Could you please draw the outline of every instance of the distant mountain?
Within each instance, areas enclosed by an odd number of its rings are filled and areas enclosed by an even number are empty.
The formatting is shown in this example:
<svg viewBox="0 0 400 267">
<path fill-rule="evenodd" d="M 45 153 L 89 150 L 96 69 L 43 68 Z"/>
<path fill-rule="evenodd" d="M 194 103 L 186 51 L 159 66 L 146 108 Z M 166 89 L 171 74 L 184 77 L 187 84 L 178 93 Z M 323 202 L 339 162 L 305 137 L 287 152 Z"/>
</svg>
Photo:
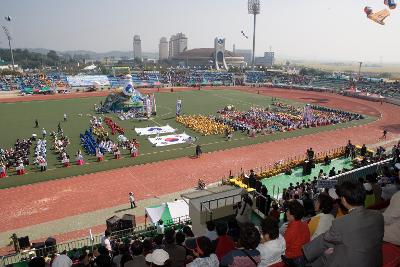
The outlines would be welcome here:
<svg viewBox="0 0 400 267">
<path fill-rule="evenodd" d="M 99 60 L 100 60 L 106 57 L 123 58 L 121 57 L 128 58 L 132 58 L 133 56 L 133 52 L 129 51 L 116 51 L 102 52 L 100 53 L 91 51 L 83 50 L 68 50 L 66 51 L 55 51 L 59 54 L 68 54 L 72 56 L 75 55 L 89 55 L 90 59 Z M 43 54 L 47 54 L 50 50 L 49 49 L 41 48 L 28 48 L 29 51 Z M 143 52 L 142 55 L 145 58 L 158 58 L 158 53 L 152 52 Z"/>
</svg>

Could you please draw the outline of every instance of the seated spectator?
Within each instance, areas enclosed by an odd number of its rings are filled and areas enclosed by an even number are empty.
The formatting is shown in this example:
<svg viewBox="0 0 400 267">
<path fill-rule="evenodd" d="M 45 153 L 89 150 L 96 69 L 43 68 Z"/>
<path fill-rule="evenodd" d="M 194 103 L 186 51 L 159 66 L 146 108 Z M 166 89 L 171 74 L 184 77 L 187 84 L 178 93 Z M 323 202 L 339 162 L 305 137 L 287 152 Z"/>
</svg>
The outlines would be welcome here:
<svg viewBox="0 0 400 267">
<path fill-rule="evenodd" d="M 258 265 L 261 261 L 260 252 L 256 249 L 260 242 L 261 237 L 259 232 L 255 226 L 251 223 L 247 223 L 242 225 L 240 232 L 239 245 L 240 247 L 232 250 L 226 255 L 221 259 L 220 266 L 239 267 L 253 267 Z"/>
<path fill-rule="evenodd" d="M 384 220 L 384 236 L 383 240 L 394 244 L 400 246 L 400 191 L 399 191 L 393 195 L 391 199 L 390 204 L 384 212 L 383 214 Z"/>
<path fill-rule="evenodd" d="M 121 259 L 120 264 L 121 267 L 124 267 L 126 263 L 132 260 L 134 258 L 128 253 L 130 252 L 126 252 L 126 253 L 122 255 Z"/>
<path fill-rule="evenodd" d="M 155 249 L 152 253 L 147 255 L 145 259 L 149 266 L 156 267 L 170 266 L 170 257 L 168 253 L 164 250 L 162 249 Z"/>
<path fill-rule="evenodd" d="M 73 266 L 80 267 L 90 267 L 91 265 L 91 263 L 89 255 L 86 251 L 83 251 L 83 254 L 79 256 L 79 263 L 76 265 Z"/>
<path fill-rule="evenodd" d="M 305 211 L 305 216 L 314 216 L 315 214 L 315 210 L 313 201 L 310 197 L 310 195 L 307 191 L 306 193 L 305 191 L 303 200 L 303 204 Z"/>
<path fill-rule="evenodd" d="M 66 255 L 65 254 L 61 254 L 57 256 L 56 256 L 52 262 L 51 266 L 54 267 L 71 267 L 73 263 L 71 259 Z M 111 263 L 110 262 L 110 266 L 106 266 L 109 267 L 111 267 Z M 98 266 L 101 267 L 105 267 L 103 266 Z"/>
<path fill-rule="evenodd" d="M 228 221 L 228 230 L 227 235 L 232 238 L 233 241 L 236 242 L 239 240 L 240 230 L 236 220 L 234 218 Z"/>
<path fill-rule="evenodd" d="M 186 239 L 190 238 L 194 238 L 194 234 L 192 230 L 189 226 L 184 226 L 182 229 L 182 231 L 185 235 Z"/>
<path fill-rule="evenodd" d="M 141 241 L 137 240 L 136 240 L 131 244 L 130 248 L 132 255 L 132 259 L 128 261 L 122 266 L 120 267 L 147 267 L 145 259 L 145 257 L 143 254 L 143 245 Z"/>
<path fill-rule="evenodd" d="M 35 257 L 31 259 L 28 263 L 28 267 L 45 267 L 45 259 L 42 257 Z"/>
<path fill-rule="evenodd" d="M 177 232 L 175 236 L 176 240 L 176 244 L 179 246 L 183 247 L 186 251 L 186 262 L 190 261 L 188 260 L 194 258 L 194 254 L 193 254 L 192 250 L 191 250 L 184 245 L 185 239 L 185 234 L 183 232 L 179 231 L 180 232 Z"/>
<path fill-rule="evenodd" d="M 262 235 L 261 242 L 256 249 L 260 252 L 261 258 L 261 262 L 257 265 L 260 267 L 264 267 L 272 265 L 276 263 L 281 262 L 281 256 L 285 254 L 286 244 L 285 240 L 282 235 L 279 234 L 279 224 L 276 218 L 269 216 L 264 219 L 261 223 L 261 227 Z"/>
<path fill-rule="evenodd" d="M 331 214 L 333 207 L 333 200 L 328 194 L 322 193 L 319 194 L 315 205 L 315 209 L 318 213 L 316 216 L 312 217 L 308 224 L 308 226 L 311 236 L 311 240 L 315 239 L 319 235 L 324 233 L 329 230 L 335 217 Z"/>
<path fill-rule="evenodd" d="M 153 242 L 154 240 L 154 249 L 162 249 L 164 248 L 163 241 L 164 235 L 162 234 L 158 234 L 155 238 L 154 236 Z"/>
<path fill-rule="evenodd" d="M 218 237 L 214 242 L 215 252 L 219 260 L 220 260 L 235 247 L 235 244 L 231 237 L 227 236 L 228 227 L 226 223 L 220 223 L 216 225 L 216 230 Z"/>
<path fill-rule="evenodd" d="M 391 198 L 396 192 L 400 190 L 400 183 L 398 175 L 398 173 L 393 172 L 391 176 L 395 178 L 394 179 L 390 179 L 391 181 L 385 185 L 382 189 L 382 199 L 387 200 L 391 199 Z"/>
<path fill-rule="evenodd" d="M 312 262 L 312 266 L 364 266 L 366 267 L 381 266 L 382 262 L 382 245 L 384 230 L 384 223 L 382 214 L 372 210 L 368 210 L 363 207 L 365 199 L 365 190 L 362 184 L 349 182 L 342 183 L 338 189 L 338 194 L 344 206 L 349 210 L 348 214 L 333 221 L 332 226 L 326 233 L 322 234 L 309 243 L 303 246 L 303 252 L 308 261 Z"/>
<path fill-rule="evenodd" d="M 276 220 L 280 221 L 280 215 L 279 208 L 278 204 L 274 203 L 272 206 L 272 210 L 270 211 L 269 216 L 271 216 L 275 218 Z"/>
<path fill-rule="evenodd" d="M 205 235 L 207 237 L 212 241 L 214 241 L 216 240 L 218 236 L 216 231 L 216 227 L 213 221 L 208 221 L 206 224 L 207 229 Z"/>
<path fill-rule="evenodd" d="M 120 267 L 120 264 L 122 256 L 126 253 L 125 245 L 123 244 L 119 244 L 118 248 L 117 246 L 117 251 L 113 254 L 113 258 L 112 260 L 113 266 L 118 267 Z"/>
<path fill-rule="evenodd" d="M 186 258 L 186 249 L 183 247 L 176 244 L 175 234 L 175 230 L 171 228 L 168 228 L 165 232 L 165 243 L 164 250 L 169 254 L 171 263 L 170 267 L 177 267 L 184 266 Z"/>
<path fill-rule="evenodd" d="M 217 266 L 219 265 L 219 261 L 217 257 L 213 252 L 213 247 L 211 242 L 210 239 L 204 236 L 202 236 L 192 240 L 189 242 L 188 247 L 193 250 L 193 252 L 196 257 L 192 262 L 186 265 L 188 267 L 212 267 Z"/>
<path fill-rule="evenodd" d="M 372 186 L 370 183 L 364 183 L 363 185 L 366 192 L 366 197 L 364 205 L 367 208 L 375 204 L 375 197 Z"/>
<path fill-rule="evenodd" d="M 304 215 L 304 208 L 297 200 L 293 200 L 288 203 L 288 209 L 286 213 L 288 222 L 287 228 L 285 232 L 284 236 L 286 243 L 286 250 L 284 258 L 284 263 L 290 263 L 287 265 L 298 266 L 304 266 L 304 260 L 301 247 L 310 241 L 310 233 L 306 222 L 301 221 Z"/>
<path fill-rule="evenodd" d="M 145 238 L 142 243 L 143 245 L 143 256 L 147 256 L 148 254 L 152 253 L 153 249 L 153 240 L 150 238 Z"/>
<path fill-rule="evenodd" d="M 381 197 L 382 193 L 382 189 L 381 189 L 380 185 L 377 184 L 377 175 L 376 173 L 372 175 L 367 175 L 367 181 L 371 184 L 375 198 L 375 204 L 377 204 L 381 202 L 382 201 Z"/>
</svg>

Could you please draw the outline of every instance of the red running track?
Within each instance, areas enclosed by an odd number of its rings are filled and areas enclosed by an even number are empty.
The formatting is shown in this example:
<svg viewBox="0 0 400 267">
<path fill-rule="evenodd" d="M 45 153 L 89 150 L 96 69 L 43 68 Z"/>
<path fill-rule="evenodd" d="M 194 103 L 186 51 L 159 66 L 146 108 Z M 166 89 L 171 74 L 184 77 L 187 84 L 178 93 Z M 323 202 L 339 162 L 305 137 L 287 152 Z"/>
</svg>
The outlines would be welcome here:
<svg viewBox="0 0 400 267">
<path fill-rule="evenodd" d="M 308 147 L 313 147 L 316 152 L 329 150 L 343 145 L 350 139 L 355 143 L 376 143 L 381 135 L 384 128 L 389 130 L 388 140 L 400 135 L 400 116 L 394 116 L 399 113 L 400 107 L 388 104 L 383 104 L 331 94 L 303 91 L 264 88 L 259 90 L 263 94 L 323 105 L 366 114 L 381 116 L 379 120 L 364 126 L 342 129 L 310 135 L 210 153 L 205 153 L 200 159 L 183 158 L 118 169 L 102 172 L 7 189 L 0 190 L 0 207 L 2 215 L 0 219 L 0 232 L 19 228 L 118 205 L 126 203 L 127 199 L 127 192 L 133 191 L 138 199 L 144 199 L 190 188 L 195 186 L 199 177 L 203 177 L 207 183 L 215 182 L 228 174 L 231 169 L 237 173 L 242 166 L 244 170 L 266 165 L 291 156 L 302 155 Z M 259 89 L 239 88 L 246 91 L 255 92 Z"/>
</svg>

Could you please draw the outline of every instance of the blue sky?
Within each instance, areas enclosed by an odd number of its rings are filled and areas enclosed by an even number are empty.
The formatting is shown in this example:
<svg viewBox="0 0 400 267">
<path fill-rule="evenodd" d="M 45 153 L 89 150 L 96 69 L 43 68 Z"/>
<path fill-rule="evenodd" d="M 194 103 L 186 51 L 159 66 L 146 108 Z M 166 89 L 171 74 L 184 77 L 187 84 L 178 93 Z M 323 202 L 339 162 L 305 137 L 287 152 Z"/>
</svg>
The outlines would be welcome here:
<svg viewBox="0 0 400 267">
<path fill-rule="evenodd" d="M 60 50 L 90 50 L 100 52 L 119 50 L 127 51 L 132 50 L 132 36 L 138 33 L 141 37 L 143 51 L 153 52 L 158 51 L 159 39 L 163 36 L 168 38 L 179 31 L 185 33 L 189 39 L 189 49 L 199 47 L 212 47 L 214 37 L 226 37 L 227 49 L 231 50 L 234 43 L 237 48 L 251 48 L 252 24 L 252 17 L 247 14 L 247 0 L 241 0 L 36 0 L 0 0 L 0 16 L 12 16 L 12 23 L 8 23 L 2 18 L 1 23 L 8 24 L 13 35 L 13 47 L 46 48 Z M 400 8 L 391 11 L 391 16 L 386 19 L 386 25 L 382 26 L 368 20 L 363 12 L 364 6 L 371 6 L 375 11 L 385 8 L 382 0 L 261 0 L 261 13 L 258 18 L 256 55 L 260 55 L 271 47 L 276 52 L 278 57 L 286 57 L 317 60 L 327 59 L 336 60 L 357 60 L 367 61 L 400 62 Z M 7 43 L 2 32 L 0 35 L 0 46 L 5 47 Z M 242 38 L 241 29 L 248 35 L 249 39 Z"/>
</svg>

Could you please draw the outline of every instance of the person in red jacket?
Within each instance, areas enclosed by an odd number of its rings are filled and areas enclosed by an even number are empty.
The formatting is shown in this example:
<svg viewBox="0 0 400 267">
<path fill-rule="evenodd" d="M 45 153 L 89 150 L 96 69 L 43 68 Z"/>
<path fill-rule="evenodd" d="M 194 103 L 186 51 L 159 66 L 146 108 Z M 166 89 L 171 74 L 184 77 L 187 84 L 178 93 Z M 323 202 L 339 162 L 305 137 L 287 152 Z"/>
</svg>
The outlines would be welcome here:
<svg viewBox="0 0 400 267">
<path fill-rule="evenodd" d="M 286 230 L 284 236 L 286 243 L 286 249 L 285 256 L 283 256 L 283 260 L 287 265 L 292 266 L 301 267 L 305 265 L 305 260 L 304 256 L 302 252 L 302 246 L 310 241 L 310 234 L 307 223 L 301 221 L 304 215 L 304 208 L 297 200 L 293 200 L 288 203 L 288 208 L 286 212 L 287 218 L 289 222 Z"/>
<path fill-rule="evenodd" d="M 232 250 L 235 248 L 235 244 L 231 237 L 227 235 L 228 227 L 226 223 L 220 223 L 216 225 L 216 230 L 218 237 L 214 242 L 215 250 L 215 252 L 217 256 L 219 261 L 227 254 Z"/>
</svg>

